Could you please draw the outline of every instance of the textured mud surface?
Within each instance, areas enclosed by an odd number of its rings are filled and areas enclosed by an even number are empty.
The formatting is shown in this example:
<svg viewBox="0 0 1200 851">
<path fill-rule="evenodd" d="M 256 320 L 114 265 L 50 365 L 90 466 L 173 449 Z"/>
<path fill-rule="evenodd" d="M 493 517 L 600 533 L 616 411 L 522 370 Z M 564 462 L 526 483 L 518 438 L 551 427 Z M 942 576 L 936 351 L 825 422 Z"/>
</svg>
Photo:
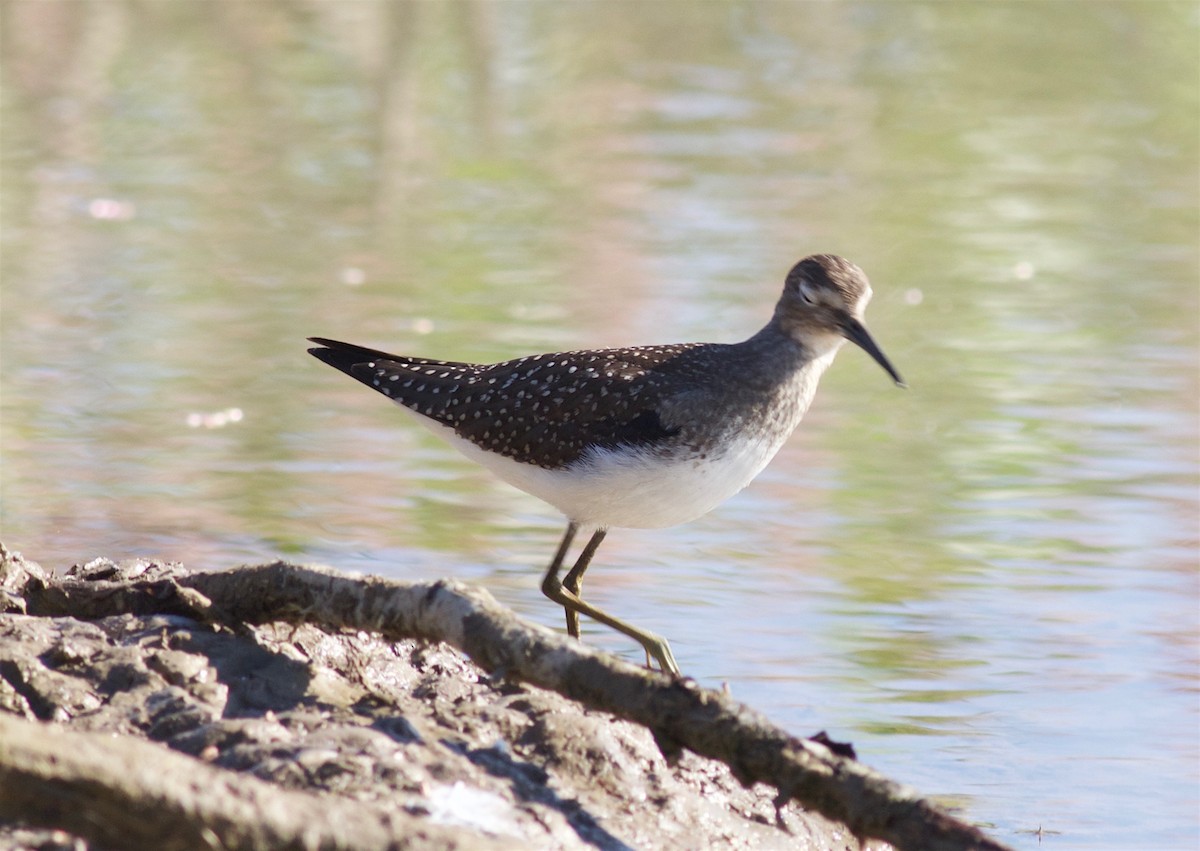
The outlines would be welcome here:
<svg viewBox="0 0 1200 851">
<path fill-rule="evenodd" d="M 330 634 L 310 625 L 245 628 L 235 633 L 178 616 L 117 616 L 91 621 L 20 614 L 19 597 L 9 594 L 0 622 L 0 712 L 33 721 L 147 741 L 218 769 L 308 793 L 311 807 L 333 797 L 400 811 L 438 829 L 411 847 L 657 848 L 721 848 L 858 849 L 859 843 L 840 827 L 789 804 L 777 814 L 770 787 L 742 788 L 725 766 L 687 753 L 670 765 L 645 729 L 581 707 L 554 693 L 489 678 L 461 655 L 444 645 L 386 641 L 367 633 Z M 32 822 L 0 826 L 0 848 L 87 848 L 87 842 Z M 107 579 L 169 567 L 99 562 L 83 571 Z"/>
</svg>

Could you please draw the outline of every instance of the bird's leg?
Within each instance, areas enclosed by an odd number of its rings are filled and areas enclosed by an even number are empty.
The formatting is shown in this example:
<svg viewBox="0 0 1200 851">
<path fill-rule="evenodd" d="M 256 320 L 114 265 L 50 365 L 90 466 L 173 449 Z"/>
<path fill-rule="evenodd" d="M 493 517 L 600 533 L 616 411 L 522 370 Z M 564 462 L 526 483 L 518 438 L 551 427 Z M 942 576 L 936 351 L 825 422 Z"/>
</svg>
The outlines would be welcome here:
<svg viewBox="0 0 1200 851">
<path fill-rule="evenodd" d="M 596 550 L 606 535 L 606 529 L 599 529 L 593 535 L 579 556 L 574 566 L 566 575 L 563 580 L 563 587 L 580 599 L 583 576 Z M 568 634 L 576 639 L 580 637 L 578 612 L 569 608 L 565 608 Z"/>
<path fill-rule="evenodd" d="M 569 548 L 578 530 L 577 524 L 570 522 L 559 545 L 553 560 L 548 569 L 546 576 L 556 575 L 561 568 L 562 563 Z"/>
<path fill-rule="evenodd" d="M 566 551 L 578 530 L 577 524 L 570 523 L 556 554 L 543 579 L 542 590 L 547 597 L 564 607 L 569 617 L 572 612 L 586 615 L 635 640 L 657 661 L 662 671 L 677 676 L 681 673 L 666 640 L 655 634 L 639 629 L 620 620 L 581 599 L 575 592 L 566 588 L 558 576 Z M 589 561 L 605 535 L 601 529 L 595 533 L 581 555 L 580 560 L 568 575 L 574 574 L 574 582 L 578 584 Z"/>
<path fill-rule="evenodd" d="M 544 577 L 542 587 L 543 594 L 553 600 L 554 596 L 549 591 L 550 584 L 558 582 L 557 576 L 570 546 L 578 531 L 578 525 L 569 521 L 568 526 Z M 564 611 L 566 612 L 568 632 L 571 637 L 578 638 L 578 614 L 574 616 L 575 628 L 572 632 L 572 612 L 564 605 Z M 568 573 L 568 578 L 575 572 L 574 568 Z M 572 590 L 577 593 L 577 587 Z"/>
</svg>

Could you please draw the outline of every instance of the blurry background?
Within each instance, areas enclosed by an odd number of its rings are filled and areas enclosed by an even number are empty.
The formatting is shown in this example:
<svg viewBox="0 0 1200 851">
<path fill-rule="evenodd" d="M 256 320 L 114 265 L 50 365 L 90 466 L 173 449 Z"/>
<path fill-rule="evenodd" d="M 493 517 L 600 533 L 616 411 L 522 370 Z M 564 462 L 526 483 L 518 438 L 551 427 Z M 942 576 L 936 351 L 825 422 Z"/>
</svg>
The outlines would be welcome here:
<svg viewBox="0 0 1200 851">
<path fill-rule="evenodd" d="M 868 323 L 912 388 L 900 392 L 860 350 L 845 348 L 798 433 L 755 485 L 707 517 L 674 530 L 613 532 L 588 577 L 588 596 L 601 607 L 670 638 L 684 672 L 753 704 L 794 732 L 853 740 L 864 761 L 931 794 L 1021 848 L 1084 849 L 1197 848 L 1200 750 L 1197 424 L 1200 285 L 1200 17 L 1195 3 L 426 2 L 3 2 L 2 25 L 0 534 L 6 544 L 56 570 L 95 557 L 155 556 L 210 570 L 282 556 L 406 579 L 453 576 L 479 583 L 527 617 L 561 629 L 561 613 L 536 590 L 564 524 L 552 510 L 473 467 L 377 395 L 305 355 L 304 336 L 323 335 L 411 354 L 484 361 L 571 347 L 744 338 L 766 322 L 788 266 L 808 252 L 842 252 L 868 271 L 876 291 Z M 635 645 L 585 621 L 586 640 L 640 661 Z"/>
</svg>

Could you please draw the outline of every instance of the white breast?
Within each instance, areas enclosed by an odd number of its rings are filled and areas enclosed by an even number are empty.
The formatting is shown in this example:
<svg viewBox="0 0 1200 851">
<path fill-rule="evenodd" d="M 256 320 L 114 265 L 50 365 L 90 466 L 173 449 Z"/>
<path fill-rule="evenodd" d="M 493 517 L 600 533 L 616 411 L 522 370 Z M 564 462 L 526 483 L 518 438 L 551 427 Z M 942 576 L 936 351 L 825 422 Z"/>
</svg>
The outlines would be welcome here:
<svg viewBox="0 0 1200 851">
<path fill-rule="evenodd" d="M 703 515 L 746 486 L 774 456 L 782 441 L 771 443 L 764 440 L 737 439 L 718 458 L 666 460 L 645 451 L 622 449 L 594 449 L 568 469 L 550 470 L 487 453 L 454 434 L 450 442 L 467 456 L 485 466 L 511 484 L 551 504 L 571 520 L 585 527 L 659 528 L 682 523 Z"/>
<path fill-rule="evenodd" d="M 644 450 L 623 447 L 615 449 L 591 448 L 582 458 L 564 469 L 547 469 L 484 450 L 456 434 L 453 429 L 416 413 L 416 419 L 472 460 L 488 468 L 506 482 L 546 502 L 583 527 L 659 528 L 683 523 L 703 515 L 747 486 L 775 455 L 806 411 L 820 376 L 834 357 L 836 345 L 796 376 L 796 390 L 788 409 L 774 412 L 785 421 L 782 428 L 767 433 L 750 428 L 734 434 L 722 450 L 711 451 L 706 459 L 683 457 L 671 460 Z"/>
<path fill-rule="evenodd" d="M 552 505 L 571 520 L 584 527 L 660 528 L 686 522 L 706 513 L 748 485 L 774 456 L 788 435 L 782 435 L 773 440 L 765 436 L 737 435 L 721 453 L 713 453 L 706 459 L 689 458 L 667 459 L 644 450 L 594 448 L 567 469 L 548 469 L 485 451 L 457 434 L 450 428 L 417 414 L 417 419 L 470 459 L 491 470 L 504 481 Z"/>
</svg>

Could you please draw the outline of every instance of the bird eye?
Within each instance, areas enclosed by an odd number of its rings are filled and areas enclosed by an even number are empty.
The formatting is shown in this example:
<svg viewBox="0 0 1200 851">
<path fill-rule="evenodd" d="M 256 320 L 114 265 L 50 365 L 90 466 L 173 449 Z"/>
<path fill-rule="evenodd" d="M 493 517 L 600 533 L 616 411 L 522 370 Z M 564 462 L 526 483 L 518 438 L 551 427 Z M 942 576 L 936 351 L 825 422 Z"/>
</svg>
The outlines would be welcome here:
<svg viewBox="0 0 1200 851">
<path fill-rule="evenodd" d="M 808 305 L 816 305 L 816 299 L 811 289 L 805 283 L 801 283 L 798 290 L 801 297 Z"/>
</svg>

